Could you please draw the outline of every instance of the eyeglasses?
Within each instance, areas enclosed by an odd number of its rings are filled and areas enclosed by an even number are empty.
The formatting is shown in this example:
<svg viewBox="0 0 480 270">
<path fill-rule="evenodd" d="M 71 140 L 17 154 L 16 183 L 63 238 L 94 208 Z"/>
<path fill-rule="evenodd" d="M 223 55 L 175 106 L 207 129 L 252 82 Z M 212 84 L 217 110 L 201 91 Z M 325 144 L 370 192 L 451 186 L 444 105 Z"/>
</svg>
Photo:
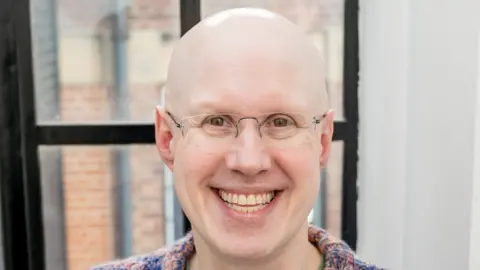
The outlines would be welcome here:
<svg viewBox="0 0 480 270">
<path fill-rule="evenodd" d="M 237 137 L 240 132 L 240 124 L 242 120 L 252 120 L 258 130 L 260 137 L 271 145 L 289 145 L 302 142 L 294 138 L 301 139 L 297 135 L 303 131 L 310 129 L 316 130 L 316 126 L 324 119 L 325 114 L 311 118 L 309 122 L 302 114 L 288 113 L 275 113 L 265 114 L 258 117 L 248 117 L 232 114 L 204 114 L 193 116 L 185 117 L 178 121 L 171 113 L 167 111 L 168 114 L 177 128 L 180 128 L 183 137 L 192 129 L 198 129 L 206 138 L 215 140 L 215 142 L 228 141 Z"/>
</svg>

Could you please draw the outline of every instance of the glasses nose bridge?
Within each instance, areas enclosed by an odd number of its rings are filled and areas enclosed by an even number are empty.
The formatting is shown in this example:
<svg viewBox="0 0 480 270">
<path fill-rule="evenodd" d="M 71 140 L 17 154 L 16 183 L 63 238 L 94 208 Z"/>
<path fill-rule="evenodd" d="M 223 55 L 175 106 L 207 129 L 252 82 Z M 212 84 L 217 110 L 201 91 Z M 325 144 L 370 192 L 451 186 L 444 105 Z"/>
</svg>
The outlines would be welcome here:
<svg viewBox="0 0 480 270">
<path fill-rule="evenodd" d="M 240 122 L 247 119 L 254 120 L 256 125 L 257 131 L 260 137 L 262 137 L 261 130 L 261 123 L 259 119 L 255 117 L 251 116 L 253 117 L 243 117 L 239 118 L 235 126 L 236 128 L 236 136 L 234 137 L 238 137 L 240 133 Z"/>
</svg>

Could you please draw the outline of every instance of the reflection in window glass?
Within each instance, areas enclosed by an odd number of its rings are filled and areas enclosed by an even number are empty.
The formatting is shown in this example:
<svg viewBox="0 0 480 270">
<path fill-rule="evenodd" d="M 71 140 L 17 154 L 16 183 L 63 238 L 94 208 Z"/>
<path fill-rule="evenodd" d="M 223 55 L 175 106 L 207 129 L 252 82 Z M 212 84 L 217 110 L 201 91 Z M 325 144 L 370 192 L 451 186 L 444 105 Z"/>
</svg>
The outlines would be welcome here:
<svg viewBox="0 0 480 270">
<path fill-rule="evenodd" d="M 86 0 L 82 1 L 70 0 L 32 0 L 31 8 L 32 28 L 32 44 L 33 50 L 37 117 L 39 122 L 52 121 L 72 122 L 119 121 L 143 121 L 153 122 L 154 107 L 159 100 L 166 75 L 166 69 L 174 44 L 179 37 L 180 28 L 179 21 L 179 1 L 121 0 Z"/>
<path fill-rule="evenodd" d="M 164 166 L 154 145 L 133 145 L 116 147 L 102 146 L 80 146 L 40 147 L 45 237 L 47 269 L 57 270 L 79 270 L 88 269 L 93 265 L 121 257 L 150 252 L 165 245 L 165 232 L 164 201 L 165 192 L 163 182 Z M 119 151 L 127 158 L 119 158 Z"/>
<path fill-rule="evenodd" d="M 327 87 L 330 95 L 331 103 L 331 107 L 336 110 L 336 120 L 344 120 L 343 101 L 343 59 L 344 27 L 343 23 L 344 15 L 344 4 L 345 0 L 319 0 L 315 1 L 307 0 L 300 0 L 296 1 L 286 0 L 247 0 L 243 1 L 221 0 L 203 0 L 201 9 L 203 18 L 224 9 L 243 7 L 254 7 L 267 9 L 279 13 L 298 25 L 310 36 L 312 40 L 323 56 L 326 66 Z"/>
</svg>

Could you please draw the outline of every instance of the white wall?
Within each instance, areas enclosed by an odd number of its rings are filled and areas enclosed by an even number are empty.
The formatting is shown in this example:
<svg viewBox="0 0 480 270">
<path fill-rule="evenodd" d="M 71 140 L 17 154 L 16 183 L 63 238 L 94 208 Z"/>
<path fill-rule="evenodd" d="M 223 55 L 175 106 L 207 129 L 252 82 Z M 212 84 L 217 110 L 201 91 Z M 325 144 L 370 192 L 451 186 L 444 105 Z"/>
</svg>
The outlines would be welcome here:
<svg viewBox="0 0 480 270">
<path fill-rule="evenodd" d="M 474 160 L 474 180 L 472 207 L 471 237 L 470 248 L 470 269 L 480 269 L 480 256 L 478 256 L 480 249 L 480 93 L 480 72 L 480 68 L 478 68 L 477 83 L 477 98 L 476 107 L 477 111 L 476 116 L 476 124 L 475 139 L 476 137 Z M 480 32 L 478 38 L 478 53 L 477 60 L 478 66 L 480 66 Z"/>
<path fill-rule="evenodd" d="M 360 120 L 359 179 L 360 183 L 359 206 L 359 235 L 358 252 L 360 256 L 389 269 L 480 269 L 479 262 L 472 259 L 474 252 L 479 253 L 480 240 L 473 227 L 475 214 L 480 210 L 479 202 L 473 203 L 474 169 L 480 166 L 479 162 L 474 163 L 475 145 L 480 139 L 480 134 L 475 134 L 476 113 L 480 106 L 476 101 L 480 93 L 479 33 L 480 27 L 480 0 L 413 0 L 407 1 L 361 0 L 360 15 L 361 34 L 360 49 Z"/>
</svg>

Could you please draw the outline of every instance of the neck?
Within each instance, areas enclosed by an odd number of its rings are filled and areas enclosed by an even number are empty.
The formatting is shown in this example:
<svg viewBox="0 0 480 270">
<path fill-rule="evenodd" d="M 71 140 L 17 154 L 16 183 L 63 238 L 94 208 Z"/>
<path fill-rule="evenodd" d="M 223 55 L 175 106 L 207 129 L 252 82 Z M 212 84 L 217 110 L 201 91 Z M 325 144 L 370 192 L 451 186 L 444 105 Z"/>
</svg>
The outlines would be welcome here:
<svg viewBox="0 0 480 270">
<path fill-rule="evenodd" d="M 254 261 L 250 261 L 243 259 L 228 258 L 225 255 L 217 254 L 210 249 L 205 243 L 196 237 L 195 245 L 196 253 L 188 263 L 190 270 L 247 270 L 275 270 L 290 269 L 317 270 L 322 262 L 322 257 L 317 248 L 310 243 L 308 239 L 308 224 L 305 224 L 299 232 L 293 238 L 290 242 L 282 246 L 280 250 L 275 251 L 274 254 L 270 254 L 268 258 L 261 258 Z"/>
</svg>

